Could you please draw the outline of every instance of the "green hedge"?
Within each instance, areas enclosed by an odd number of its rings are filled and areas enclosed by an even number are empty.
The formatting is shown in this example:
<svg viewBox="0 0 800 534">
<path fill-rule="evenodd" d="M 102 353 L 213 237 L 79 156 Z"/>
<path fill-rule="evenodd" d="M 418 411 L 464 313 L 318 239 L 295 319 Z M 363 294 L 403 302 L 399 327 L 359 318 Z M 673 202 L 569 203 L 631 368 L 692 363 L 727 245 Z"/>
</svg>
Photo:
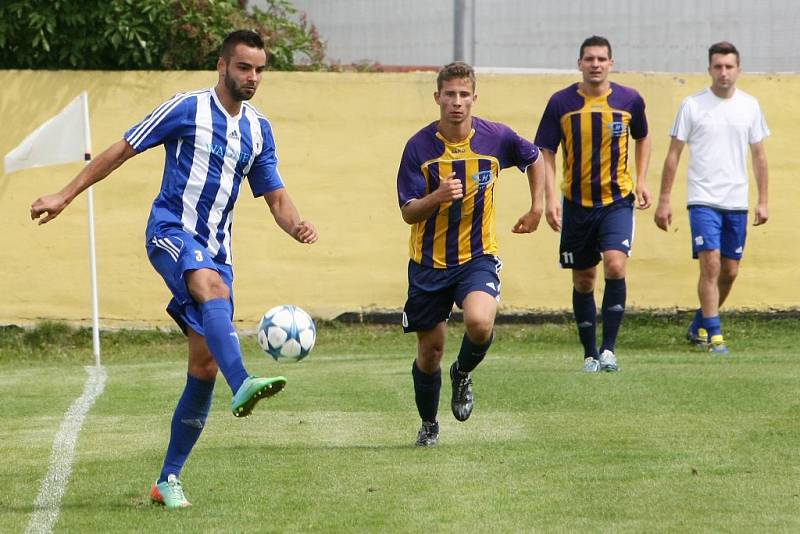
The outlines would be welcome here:
<svg viewBox="0 0 800 534">
<path fill-rule="evenodd" d="M 228 0 L 4 0 L 0 4 L 0 68 L 11 69 L 164 70 L 201 70 L 214 68 L 222 39 L 231 31 L 244 28 L 256 31 L 265 39 L 269 55 L 268 68 L 273 70 L 320 69 L 326 67 L 324 46 L 315 28 L 303 15 L 297 17 L 297 11 L 288 0 L 268 0 L 265 10 L 245 9 L 246 1 Z"/>
</svg>

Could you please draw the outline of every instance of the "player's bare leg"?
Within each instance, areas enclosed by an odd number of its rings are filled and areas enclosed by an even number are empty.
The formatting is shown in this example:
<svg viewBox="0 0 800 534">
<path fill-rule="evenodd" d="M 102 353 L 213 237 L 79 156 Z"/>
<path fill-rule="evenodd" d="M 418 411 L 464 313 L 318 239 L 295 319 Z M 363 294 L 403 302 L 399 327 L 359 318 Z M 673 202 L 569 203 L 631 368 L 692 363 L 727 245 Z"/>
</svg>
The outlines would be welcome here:
<svg viewBox="0 0 800 534">
<path fill-rule="evenodd" d="M 698 295 L 701 306 L 703 318 L 703 326 L 708 334 L 708 350 L 714 353 L 723 354 L 727 353 L 728 349 L 723 339 L 719 315 L 719 309 L 722 295 L 720 285 L 722 260 L 719 250 L 706 250 L 698 252 L 698 257 L 700 269 L 700 274 L 698 284 Z M 734 279 L 729 276 L 733 273 L 728 272 L 724 281 L 726 288 L 723 290 L 726 298 Z"/>
</svg>

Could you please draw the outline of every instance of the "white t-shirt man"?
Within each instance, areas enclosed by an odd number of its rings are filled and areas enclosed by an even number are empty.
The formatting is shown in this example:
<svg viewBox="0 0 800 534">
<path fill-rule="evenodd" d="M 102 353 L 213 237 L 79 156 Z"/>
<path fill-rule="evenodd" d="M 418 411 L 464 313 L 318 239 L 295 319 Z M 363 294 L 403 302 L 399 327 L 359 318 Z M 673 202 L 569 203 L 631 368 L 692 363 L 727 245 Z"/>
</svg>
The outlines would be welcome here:
<svg viewBox="0 0 800 534">
<path fill-rule="evenodd" d="M 719 98 L 708 88 L 684 99 L 669 135 L 688 144 L 690 153 L 687 187 L 687 206 L 706 206 L 727 210 L 748 210 L 748 193 L 747 156 L 749 145 L 760 142 L 770 134 L 766 121 L 756 98 L 738 89 L 731 98 Z"/>
</svg>

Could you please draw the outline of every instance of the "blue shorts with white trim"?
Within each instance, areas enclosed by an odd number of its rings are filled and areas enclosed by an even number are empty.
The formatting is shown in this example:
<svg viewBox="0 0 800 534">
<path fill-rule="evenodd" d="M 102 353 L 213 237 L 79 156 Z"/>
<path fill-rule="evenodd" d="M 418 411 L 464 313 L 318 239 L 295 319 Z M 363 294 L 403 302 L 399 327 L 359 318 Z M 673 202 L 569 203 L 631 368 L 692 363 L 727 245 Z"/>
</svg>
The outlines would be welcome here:
<svg viewBox="0 0 800 534">
<path fill-rule="evenodd" d="M 722 257 L 736 260 L 740 260 L 743 255 L 747 231 L 747 211 L 739 210 L 726 210 L 705 206 L 688 206 L 692 239 L 692 257 L 696 260 L 700 251 L 719 250 Z"/>
<path fill-rule="evenodd" d="M 469 293 L 476 291 L 488 293 L 498 301 L 500 300 L 500 283 L 499 274 L 502 268 L 502 262 L 498 257 L 491 255 L 483 255 L 457 266 L 443 269 L 423 266 L 411 260 L 408 265 L 408 279 L 409 283 L 408 296 L 403 312 L 403 332 L 425 331 L 433 329 L 436 325 L 449 319 L 454 302 L 461 309 L 464 300 Z"/>
<path fill-rule="evenodd" d="M 199 334 L 204 335 L 201 307 L 191 296 L 186 285 L 185 272 L 205 268 L 217 271 L 230 290 L 231 309 L 233 314 L 233 291 L 232 287 L 233 273 L 231 265 L 215 262 L 205 247 L 186 232 L 176 230 L 165 234 L 150 236 L 146 244 L 148 257 L 155 270 L 160 274 L 173 296 L 166 309 L 184 333 L 190 328 Z"/>
</svg>

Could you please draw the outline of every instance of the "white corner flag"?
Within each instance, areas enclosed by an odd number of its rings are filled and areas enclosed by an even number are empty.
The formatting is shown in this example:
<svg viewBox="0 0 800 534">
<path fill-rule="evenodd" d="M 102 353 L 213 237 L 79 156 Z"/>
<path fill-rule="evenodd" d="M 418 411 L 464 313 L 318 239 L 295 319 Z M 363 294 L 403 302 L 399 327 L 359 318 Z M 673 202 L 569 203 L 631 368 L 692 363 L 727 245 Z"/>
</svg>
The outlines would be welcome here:
<svg viewBox="0 0 800 534">
<path fill-rule="evenodd" d="M 90 137 L 88 115 L 88 94 L 84 91 L 79 95 L 58 114 L 43 124 L 28 136 L 15 148 L 5 156 L 5 172 L 9 173 L 28 168 L 83 161 L 88 161 L 90 157 Z"/>
<path fill-rule="evenodd" d="M 83 161 L 88 163 L 91 159 L 91 141 L 87 92 L 83 91 L 59 113 L 47 121 L 29 135 L 15 148 L 6 155 L 4 161 L 6 174 L 29 168 Z M 88 210 L 89 244 L 92 296 L 93 340 L 93 350 L 96 366 L 100 366 L 99 321 L 93 200 L 93 186 L 87 189 Z"/>
</svg>

